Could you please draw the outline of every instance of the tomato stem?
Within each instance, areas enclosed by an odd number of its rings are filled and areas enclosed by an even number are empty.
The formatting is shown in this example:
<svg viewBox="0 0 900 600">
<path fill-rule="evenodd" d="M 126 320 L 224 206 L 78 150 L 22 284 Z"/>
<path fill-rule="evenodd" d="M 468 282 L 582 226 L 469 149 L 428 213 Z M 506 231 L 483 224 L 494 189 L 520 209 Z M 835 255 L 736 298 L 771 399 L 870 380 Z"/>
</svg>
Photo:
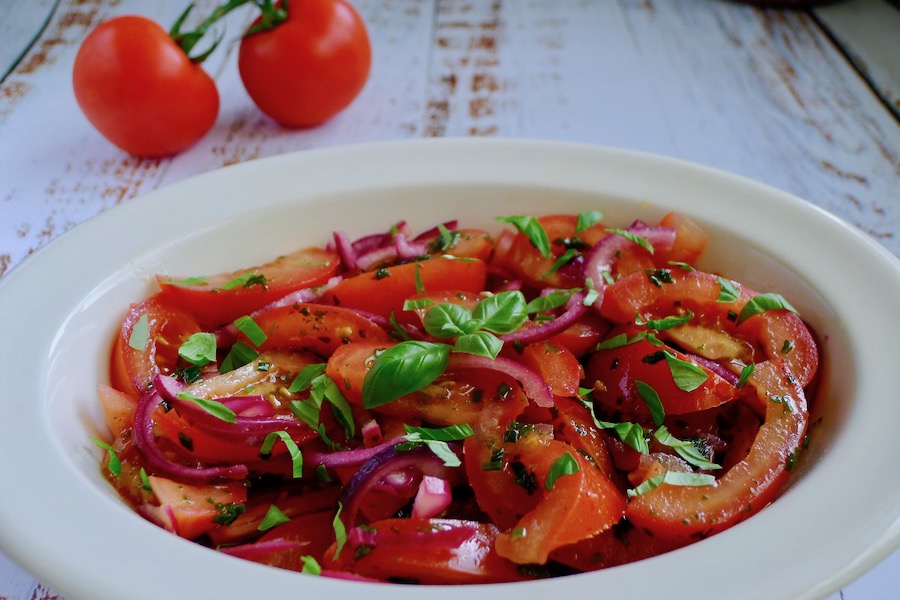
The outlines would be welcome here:
<svg viewBox="0 0 900 600">
<path fill-rule="evenodd" d="M 260 22 L 249 28 L 245 35 L 248 36 L 262 31 L 266 31 L 274 28 L 286 20 L 288 15 L 288 8 L 286 2 L 280 2 L 276 5 L 270 0 L 253 0 L 254 4 L 261 10 L 261 18 Z"/>
<path fill-rule="evenodd" d="M 172 38 L 188 56 L 192 62 L 201 63 L 212 54 L 224 37 L 224 32 L 220 33 L 210 47 L 203 53 L 193 56 L 189 53 L 208 31 L 210 27 L 233 10 L 248 3 L 253 3 L 259 6 L 258 0 L 230 0 L 224 4 L 217 7 L 208 15 L 194 31 L 181 32 L 181 28 L 188 15 L 194 7 L 193 3 L 189 4 L 172 26 L 169 33 Z M 265 11 L 264 7 L 260 6 L 261 10 Z"/>
</svg>

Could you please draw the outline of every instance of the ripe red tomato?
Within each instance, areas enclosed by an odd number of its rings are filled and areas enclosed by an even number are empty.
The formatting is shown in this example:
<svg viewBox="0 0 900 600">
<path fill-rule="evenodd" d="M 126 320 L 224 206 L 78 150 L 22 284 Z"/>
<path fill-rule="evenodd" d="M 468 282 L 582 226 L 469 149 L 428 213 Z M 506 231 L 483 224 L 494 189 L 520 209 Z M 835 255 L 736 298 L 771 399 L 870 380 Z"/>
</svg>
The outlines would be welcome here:
<svg viewBox="0 0 900 600">
<path fill-rule="evenodd" d="M 247 35 L 241 42 L 238 63 L 241 79 L 248 93 L 261 111 L 286 127 L 308 127 L 322 123 L 347 107 L 363 88 L 368 77 L 371 64 L 371 47 L 365 24 L 354 8 L 344 0 L 288 0 L 286 20 L 272 28 Z"/>
<path fill-rule="evenodd" d="M 73 66 L 73 86 L 76 99 L 82 111 L 94 127 L 112 143 L 129 153 L 141 157 L 162 157 L 177 153 L 192 145 L 211 129 L 216 119 L 219 107 L 219 96 L 214 82 L 198 64 L 194 63 L 164 29 L 154 22 L 140 16 L 122 16 L 102 23 L 82 42 Z"/>
</svg>

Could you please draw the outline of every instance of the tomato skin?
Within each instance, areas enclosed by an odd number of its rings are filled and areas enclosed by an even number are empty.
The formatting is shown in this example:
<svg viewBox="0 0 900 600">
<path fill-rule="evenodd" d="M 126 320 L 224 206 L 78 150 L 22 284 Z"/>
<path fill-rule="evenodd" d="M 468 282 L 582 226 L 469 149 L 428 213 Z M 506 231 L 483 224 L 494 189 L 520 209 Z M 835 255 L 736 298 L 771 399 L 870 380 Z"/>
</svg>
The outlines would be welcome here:
<svg viewBox="0 0 900 600">
<path fill-rule="evenodd" d="M 315 304 L 299 303 L 294 305 L 277 307 L 258 314 L 254 320 L 267 336 L 267 340 L 258 348 L 262 351 L 273 349 L 308 349 L 322 356 L 329 356 L 342 345 L 356 341 L 390 342 L 388 334 L 368 319 L 344 308 Z"/>
<path fill-rule="evenodd" d="M 287 19 L 272 29 L 248 35 L 242 39 L 238 59 L 239 72 L 245 89 L 262 112 L 286 127 L 298 128 L 317 125 L 331 118 L 350 104 L 366 84 L 371 64 L 371 46 L 364 22 L 352 6 L 343 0 L 289 0 L 287 4 Z"/>
<path fill-rule="evenodd" d="M 100 133 L 118 147 L 133 155 L 141 157 L 163 157 L 175 154 L 191 146 L 210 130 L 218 116 L 219 98 L 214 81 L 198 64 L 194 64 L 163 28 L 151 20 L 137 16 L 124 16 L 111 19 L 101 24 L 84 39 L 76 56 L 73 69 L 73 85 L 76 99 L 85 116 Z"/>
<path fill-rule="evenodd" d="M 240 316 L 247 315 L 295 291 L 323 284 L 337 273 L 340 263 L 337 253 L 333 251 L 312 247 L 298 250 L 265 264 L 228 273 L 222 273 L 202 278 L 203 282 L 186 285 L 171 277 L 157 275 L 156 279 L 163 293 L 193 314 L 204 327 L 214 327 L 229 323 Z M 259 276 L 261 280 L 257 285 L 251 278 L 247 284 L 226 289 L 229 283 L 248 275 Z"/>
<path fill-rule="evenodd" d="M 420 292 L 417 282 L 417 277 L 426 293 L 448 290 L 477 293 L 484 289 L 487 275 L 486 265 L 482 261 L 436 258 L 428 260 L 389 267 L 377 272 L 367 272 L 345 279 L 323 295 L 322 301 L 343 307 L 360 309 L 387 318 L 392 312 L 396 315 L 402 314 L 404 301 Z"/>
</svg>

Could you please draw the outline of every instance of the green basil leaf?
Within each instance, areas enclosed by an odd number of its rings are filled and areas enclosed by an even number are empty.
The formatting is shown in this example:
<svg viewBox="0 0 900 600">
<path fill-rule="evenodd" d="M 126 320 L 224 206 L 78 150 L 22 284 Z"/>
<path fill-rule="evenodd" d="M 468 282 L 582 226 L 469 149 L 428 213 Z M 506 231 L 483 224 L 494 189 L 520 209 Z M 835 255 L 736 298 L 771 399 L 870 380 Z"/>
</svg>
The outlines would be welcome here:
<svg viewBox="0 0 900 600">
<path fill-rule="evenodd" d="M 450 303 L 442 303 L 430 308 L 424 315 L 423 324 L 426 331 L 431 335 L 438 338 L 449 338 L 467 333 L 466 327 L 472 320 L 472 314 L 466 307 Z"/>
<path fill-rule="evenodd" d="M 454 351 L 495 359 L 503 347 L 503 342 L 493 334 L 487 331 L 477 331 L 473 333 L 464 335 L 458 337 L 454 346 Z"/>
<path fill-rule="evenodd" d="M 219 401 L 202 398 L 186 392 L 181 392 L 176 395 L 179 399 L 191 401 L 210 414 L 225 422 L 232 423 L 236 423 L 236 414 L 229 408 Z"/>
<path fill-rule="evenodd" d="M 543 312 L 555 309 L 565 305 L 574 294 L 581 291 L 580 287 L 571 289 L 565 289 L 555 290 L 545 295 L 538 296 L 529 302 L 526 306 L 527 313 L 531 314 Z"/>
<path fill-rule="evenodd" d="M 108 469 L 110 473 L 116 477 L 120 477 L 122 472 L 122 466 L 119 458 L 112 446 L 104 441 L 97 438 L 93 438 L 93 443 L 98 447 L 106 451 L 108 456 Z"/>
<path fill-rule="evenodd" d="M 192 335 L 182 343 L 178 350 L 179 356 L 185 360 L 197 366 L 204 366 L 216 360 L 216 336 L 212 333 L 200 332 Z"/>
<path fill-rule="evenodd" d="M 507 217 L 497 217 L 496 221 L 509 223 L 515 226 L 517 230 L 526 236 L 534 247 L 546 258 L 550 258 L 552 255 L 550 243 L 548 236 L 542 225 L 535 217 L 529 216 L 511 216 Z"/>
<path fill-rule="evenodd" d="M 645 321 L 640 321 L 640 315 L 635 319 L 635 323 L 657 331 L 670 329 L 678 327 L 687 323 L 692 319 L 693 313 L 689 311 L 685 314 L 666 317 L 662 319 L 652 319 Z"/>
<path fill-rule="evenodd" d="M 698 366 L 690 362 L 679 359 L 669 352 L 664 351 L 665 358 L 676 385 L 681 391 L 690 392 L 695 390 L 708 380 L 709 374 Z"/>
<path fill-rule="evenodd" d="M 404 425 L 407 434 L 417 434 L 420 440 L 452 441 L 460 441 L 465 439 L 474 435 L 474 432 L 468 424 L 461 424 L 438 428 L 427 428 Z"/>
<path fill-rule="evenodd" d="M 332 522 L 333 529 L 335 533 L 336 544 L 335 551 L 333 556 L 334 560 L 337 560 L 347 540 L 347 532 L 344 524 L 340 517 L 343 507 L 342 503 L 339 500 L 337 510 Z"/>
<path fill-rule="evenodd" d="M 551 466 L 545 480 L 545 488 L 548 492 L 553 489 L 557 480 L 562 476 L 576 474 L 579 470 L 579 466 L 577 461 L 572 454 L 567 451 L 557 459 Z"/>
<path fill-rule="evenodd" d="M 314 557 L 306 555 L 303 556 L 301 556 L 301 561 L 303 562 L 303 566 L 300 573 L 319 576 L 323 572 L 321 567 Z"/>
<path fill-rule="evenodd" d="M 750 363 L 743 367 L 736 386 L 738 389 L 743 388 L 746 384 L 750 376 L 754 373 L 755 369 L 755 363 Z"/>
<path fill-rule="evenodd" d="M 229 290 L 241 287 L 245 287 L 248 288 L 254 285 L 258 285 L 267 290 L 267 278 L 262 274 L 253 271 L 238 276 L 222 285 L 220 289 L 225 290 Z"/>
<path fill-rule="evenodd" d="M 280 439 L 288 450 L 292 463 L 292 474 L 293 478 L 302 478 L 303 459 L 302 452 L 295 442 L 286 431 L 277 431 L 268 434 L 264 439 L 263 443 L 260 449 L 260 456 L 267 457 L 270 455 L 275 443 Z"/>
<path fill-rule="evenodd" d="M 651 418 L 657 427 L 662 426 L 665 415 L 664 409 L 661 402 L 658 394 L 652 386 L 640 380 L 635 380 L 635 382 L 638 393 L 648 408 L 650 413 Z"/>
<path fill-rule="evenodd" d="M 421 273 L 421 264 L 416 261 L 414 273 L 416 293 L 420 294 L 426 292 L 425 287 L 423 279 Z"/>
<path fill-rule="evenodd" d="M 797 310 L 793 307 L 780 295 L 776 293 L 765 293 L 753 297 L 745 304 L 738 316 L 737 323 L 738 325 L 754 315 L 773 310 L 787 310 L 796 314 Z"/>
<path fill-rule="evenodd" d="M 576 228 L 576 234 L 580 233 L 603 220 L 602 212 L 595 210 L 578 213 Z"/>
<path fill-rule="evenodd" d="M 618 235 L 640 246 L 652 254 L 654 252 L 652 244 L 645 238 L 637 235 L 632 232 L 626 230 L 615 228 L 608 228 L 607 232 Z"/>
<path fill-rule="evenodd" d="M 278 507 L 273 504 L 269 508 L 266 514 L 258 527 L 258 531 L 267 531 L 279 525 L 289 522 L 290 520 Z"/>
<path fill-rule="evenodd" d="M 623 332 L 596 344 L 595 350 L 608 350 L 617 348 L 632 344 L 648 338 L 647 332 L 640 332 L 630 337 Z"/>
<path fill-rule="evenodd" d="M 436 303 L 432 299 L 428 298 L 419 298 L 417 299 L 409 299 L 405 300 L 403 306 L 403 310 L 406 311 L 424 309 L 434 306 Z"/>
<path fill-rule="evenodd" d="M 553 265 L 542 275 L 537 279 L 542 280 L 548 277 L 557 271 L 574 258 L 579 252 L 573 248 L 568 248 L 563 254 L 559 255 Z"/>
<path fill-rule="evenodd" d="M 301 370 L 295 378 L 289 388 L 290 393 L 297 393 L 311 388 L 315 379 L 325 374 L 326 367 L 326 363 L 317 363 L 308 365 Z"/>
<path fill-rule="evenodd" d="M 694 267 L 688 263 L 680 261 L 669 260 L 668 263 L 669 264 L 677 267 L 684 271 L 689 271 L 687 272 L 695 271 Z"/>
<path fill-rule="evenodd" d="M 341 426 L 348 439 L 355 437 L 355 421 L 352 409 L 347 400 L 340 389 L 332 379 L 324 374 L 317 383 L 317 388 L 321 390 L 322 397 L 333 407 L 335 417 Z"/>
<path fill-rule="evenodd" d="M 666 471 L 665 473 L 651 478 L 645 481 L 636 488 L 627 492 L 628 497 L 633 497 L 641 495 L 651 491 L 663 483 L 671 485 L 684 486 L 697 486 L 714 485 L 715 479 L 712 475 L 689 472 L 680 472 Z"/>
<path fill-rule="evenodd" d="M 734 282 L 725 279 L 720 276 L 717 280 L 720 286 L 720 292 L 716 302 L 725 303 L 729 303 L 736 302 L 740 297 L 740 291 L 738 285 Z"/>
<path fill-rule="evenodd" d="M 664 445 L 671 447 L 685 460 L 692 465 L 700 469 L 709 470 L 720 469 L 721 466 L 708 460 L 691 442 L 685 440 L 681 440 L 672 435 L 664 425 L 658 428 L 654 435 L 657 441 Z"/>
<path fill-rule="evenodd" d="M 244 315 L 235 320 L 234 324 L 251 342 L 253 344 L 258 347 L 266 341 L 267 337 L 266 335 L 254 320 L 249 315 Z"/>
<path fill-rule="evenodd" d="M 527 304 L 521 290 L 501 292 L 480 300 L 472 310 L 472 316 L 477 320 L 482 322 L 482 328 L 497 334 L 507 334 L 517 331 L 527 320 Z"/>
<path fill-rule="evenodd" d="M 129 336 L 128 345 L 132 348 L 139 351 L 145 350 L 149 341 L 149 316 L 144 312 L 135 323 Z"/>
<path fill-rule="evenodd" d="M 443 373 L 449 360 L 450 345 L 411 340 L 402 342 L 380 353 L 365 376 L 363 384 L 363 407 L 374 408 L 392 401 L 407 394 L 421 389 L 432 382 Z"/>
<path fill-rule="evenodd" d="M 588 290 L 583 301 L 583 305 L 590 307 L 599 299 L 600 295 L 599 291 L 596 288 L 592 279 L 586 277 L 585 281 L 585 285 Z"/>
<path fill-rule="evenodd" d="M 239 341 L 234 343 L 219 367 L 220 373 L 227 373 L 247 364 L 259 357 L 259 353 L 249 345 L 243 342 Z"/>
<path fill-rule="evenodd" d="M 312 397 L 304 401 L 294 400 L 290 402 L 289 407 L 291 411 L 299 420 L 308 425 L 313 429 L 317 429 L 319 425 L 320 412 L 321 408 L 321 400 L 317 400 Z"/>
<path fill-rule="evenodd" d="M 202 285 L 206 285 L 208 282 L 208 277 L 199 276 L 197 277 L 193 277 L 178 279 L 167 278 L 165 283 L 167 283 L 181 287 L 186 287 Z"/>
<path fill-rule="evenodd" d="M 598 420 L 593 411 L 593 403 L 582 398 L 578 399 L 585 407 L 588 411 L 596 427 L 600 429 L 610 429 L 614 431 L 623 443 L 644 454 L 649 453 L 649 445 L 645 437 L 645 431 L 641 425 L 631 422 L 616 423 Z M 591 391 L 583 388 L 579 392 L 585 391 L 585 395 Z"/>
</svg>

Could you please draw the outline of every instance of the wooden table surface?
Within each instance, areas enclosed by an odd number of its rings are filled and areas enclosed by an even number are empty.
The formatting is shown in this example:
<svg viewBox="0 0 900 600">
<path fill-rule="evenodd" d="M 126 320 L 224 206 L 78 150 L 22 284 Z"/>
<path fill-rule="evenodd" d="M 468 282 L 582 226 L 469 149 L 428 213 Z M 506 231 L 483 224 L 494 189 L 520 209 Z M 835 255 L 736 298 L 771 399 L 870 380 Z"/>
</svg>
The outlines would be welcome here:
<svg viewBox="0 0 900 600">
<path fill-rule="evenodd" d="M 100 22 L 119 14 L 143 14 L 168 27 L 185 7 L 185 0 L 29 0 L 0 2 L 0 278 L 46 243 L 94 215 L 157 188 L 226 165 L 287 152 L 368 141 L 453 136 L 493 136 L 564 140 L 634 149 L 686 159 L 753 178 L 804 198 L 862 229 L 895 254 L 900 254 L 900 4 L 895 0 L 844 0 L 811 9 L 758 8 L 726 0 L 352 0 L 368 25 L 375 61 L 365 90 L 347 110 L 321 127 L 301 131 L 281 128 L 254 108 L 237 75 L 235 42 L 251 13 L 237 11 L 227 18 L 224 44 L 205 64 L 220 89 L 221 109 L 214 129 L 192 148 L 169 160 L 138 160 L 118 150 L 93 130 L 79 110 L 72 93 L 71 69 L 80 41 Z M 828 600 L 900 599 L 900 550 L 862 578 L 829 596 Z M 61 597 L 0 554 L 0 600 L 25 600 Z M 193 14 L 206 15 L 218 2 L 199 0 Z M 874 458 L 894 465 L 896 457 Z"/>
</svg>

